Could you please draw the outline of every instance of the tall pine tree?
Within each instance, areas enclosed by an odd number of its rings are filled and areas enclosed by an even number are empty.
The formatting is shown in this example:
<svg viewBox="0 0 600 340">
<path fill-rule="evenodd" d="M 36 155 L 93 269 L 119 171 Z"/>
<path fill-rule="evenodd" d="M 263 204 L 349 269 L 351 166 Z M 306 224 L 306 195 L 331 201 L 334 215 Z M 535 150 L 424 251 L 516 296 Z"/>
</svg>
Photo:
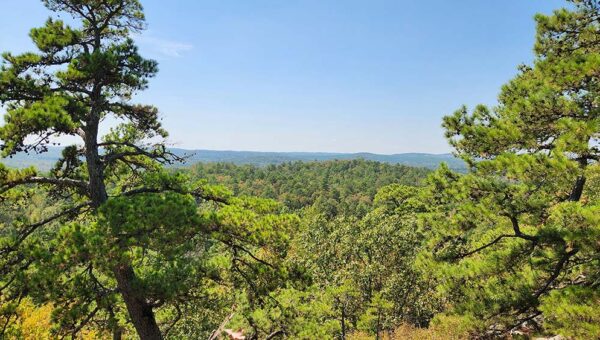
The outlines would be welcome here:
<svg viewBox="0 0 600 340">
<path fill-rule="evenodd" d="M 503 333 L 526 323 L 543 323 L 547 329 L 575 337 L 596 338 L 600 335 L 600 296 L 599 291 L 600 269 L 600 203 L 588 177 L 597 171 L 600 157 L 600 3 L 596 0 L 572 0 L 569 9 L 561 9 L 548 16 L 536 15 L 537 31 L 534 63 L 530 66 L 521 66 L 519 74 L 502 88 L 497 108 L 479 106 L 470 114 L 465 107 L 444 119 L 446 134 L 458 154 L 471 164 L 471 171 L 463 177 L 441 168 L 431 179 L 430 201 L 432 210 L 425 223 L 433 238 L 430 243 L 434 261 L 429 264 L 439 269 L 435 274 L 442 274 L 443 289 L 454 303 L 454 312 L 476 320 L 492 334 Z"/>
<path fill-rule="evenodd" d="M 271 214 L 280 211 L 278 206 L 266 201 L 238 199 L 220 189 L 189 181 L 184 175 L 164 172 L 161 165 L 181 160 L 168 151 L 164 142 L 167 134 L 161 125 L 157 108 L 132 102 L 133 95 L 147 87 L 148 80 L 157 73 L 157 62 L 141 57 L 130 35 L 144 29 L 144 17 L 139 0 L 43 0 L 46 7 L 55 12 L 71 15 L 75 26 L 69 26 L 64 21 L 50 18 L 43 27 L 31 29 L 30 36 L 39 51 L 17 55 L 5 53 L 0 74 L 0 102 L 6 110 L 5 123 L 0 129 L 2 156 L 11 156 L 19 152 L 44 152 L 56 137 L 68 135 L 81 141 L 65 148 L 62 157 L 49 174 L 39 174 L 35 169 L 13 170 L 0 165 L 0 202 L 14 215 L 4 218 L 0 227 L 0 297 L 3 332 L 7 331 L 17 305 L 26 297 L 38 304 L 51 303 L 61 333 L 75 335 L 85 327 L 109 330 L 118 338 L 132 324 L 142 339 L 159 339 L 182 317 L 181 310 L 192 301 L 205 295 L 203 286 L 228 280 L 235 285 L 248 281 L 255 292 L 265 291 L 276 282 L 278 254 L 286 254 L 286 227 L 295 222 L 294 216 Z M 121 123 L 103 136 L 99 135 L 100 125 L 110 117 Z M 33 215 L 30 200 L 41 195 L 47 202 Z M 159 310 L 166 316 L 161 322 L 156 315 Z M 216 253 L 225 260 L 211 261 Z M 262 286 L 257 275 L 266 278 Z"/>
</svg>

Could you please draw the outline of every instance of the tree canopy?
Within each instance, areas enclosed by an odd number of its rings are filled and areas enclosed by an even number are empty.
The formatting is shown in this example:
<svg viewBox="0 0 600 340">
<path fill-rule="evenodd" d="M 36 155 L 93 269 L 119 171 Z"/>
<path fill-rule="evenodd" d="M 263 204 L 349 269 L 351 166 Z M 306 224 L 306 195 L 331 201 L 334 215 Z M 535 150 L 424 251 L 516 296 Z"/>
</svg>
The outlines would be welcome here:
<svg viewBox="0 0 600 340">
<path fill-rule="evenodd" d="M 470 169 L 461 174 L 444 165 L 434 171 L 363 160 L 285 163 L 263 167 L 218 163 L 169 168 L 163 166 L 183 160 L 170 152 L 158 109 L 133 100 L 157 72 L 157 62 L 141 57 L 131 35 L 146 28 L 142 6 L 138 0 L 47 0 L 42 2 L 54 13 L 71 15 L 70 25 L 54 17 L 29 33 L 37 51 L 15 55 L 5 52 L 0 70 L 0 102 L 6 112 L 0 131 L 0 149 L 3 156 L 45 152 L 57 137 L 68 135 L 80 140 L 62 150 L 62 157 L 49 172 L 0 166 L 0 338 L 203 338 L 216 339 L 226 334 L 254 339 L 362 339 L 367 338 L 432 339 L 501 338 L 559 334 L 570 339 L 600 339 L 600 2 L 596 0 L 570 0 L 567 8 L 535 17 L 537 29 L 533 63 L 519 66 L 517 75 L 500 89 L 497 106 L 462 107 L 442 120 L 447 139 Z M 108 120 L 119 123 L 102 135 Z"/>
<path fill-rule="evenodd" d="M 131 103 L 134 95 L 148 86 L 148 80 L 157 73 L 157 63 L 140 56 L 131 35 L 145 28 L 142 5 L 136 0 L 48 0 L 43 3 L 53 12 L 70 14 L 76 27 L 51 17 L 43 27 L 31 29 L 30 36 L 39 51 L 15 55 L 4 52 L 0 78 L 0 101 L 6 110 L 5 123 L 0 128 L 1 151 L 4 157 L 20 152 L 44 152 L 55 137 L 66 135 L 78 137 L 81 143 L 64 148 L 62 157 L 48 174 L 40 174 L 33 168 L 17 170 L 0 166 L 0 200 L 14 213 L 3 217 L 0 236 L 1 269 L 0 288 L 2 305 L 3 331 L 7 330 L 17 306 L 26 296 L 38 304 L 51 303 L 58 333 L 74 335 L 91 326 L 109 332 L 118 338 L 132 324 L 140 338 L 161 339 L 192 302 L 207 299 L 214 287 L 232 285 L 238 287 L 247 284 L 253 295 L 259 296 L 279 282 L 276 278 L 285 274 L 287 270 L 278 266 L 278 260 L 285 252 L 289 231 L 296 222 L 296 216 L 282 214 L 280 205 L 264 200 L 235 198 L 227 190 L 191 180 L 184 175 L 167 173 L 161 165 L 181 160 L 165 149 L 167 133 L 161 126 L 158 109 L 149 105 Z M 116 118 L 120 124 L 101 137 L 98 130 L 108 117 Z M 44 206 L 30 207 L 32 197 L 44 196 Z M 34 208 L 36 213 L 20 214 Z"/>
<path fill-rule="evenodd" d="M 596 1 L 572 1 L 573 8 L 556 10 L 552 16 L 536 15 L 537 33 L 535 47 L 535 60 L 531 66 L 521 66 L 519 74 L 502 88 L 497 107 L 478 106 L 470 113 L 464 107 L 444 119 L 446 134 L 458 154 L 471 164 L 471 172 L 463 177 L 441 168 L 430 180 L 431 211 L 424 217 L 423 227 L 432 234 L 430 260 L 437 261 L 435 273 L 442 273 L 449 278 L 443 285 L 455 301 L 453 312 L 483 320 L 479 326 L 493 334 L 502 334 L 526 323 L 544 323 L 546 328 L 570 336 L 598 337 L 598 287 L 600 251 L 598 241 L 600 234 L 598 203 L 593 189 L 599 156 L 598 142 L 600 127 L 599 89 L 600 63 L 600 4 Z"/>
</svg>

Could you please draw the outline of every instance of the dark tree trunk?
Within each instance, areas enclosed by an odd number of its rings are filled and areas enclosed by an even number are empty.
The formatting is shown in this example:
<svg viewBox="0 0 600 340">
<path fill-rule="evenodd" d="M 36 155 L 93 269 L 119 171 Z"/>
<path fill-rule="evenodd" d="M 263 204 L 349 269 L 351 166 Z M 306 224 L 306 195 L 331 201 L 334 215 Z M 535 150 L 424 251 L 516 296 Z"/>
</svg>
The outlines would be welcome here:
<svg viewBox="0 0 600 340">
<path fill-rule="evenodd" d="M 130 317 L 139 337 L 143 340 L 155 340 L 162 339 L 162 335 L 155 319 L 152 306 L 148 304 L 142 295 L 133 285 L 136 280 L 134 270 L 130 263 L 121 263 L 115 267 L 114 272 L 118 287 L 125 303 Z M 108 197 L 104 180 L 103 167 L 100 157 L 97 143 L 99 119 L 98 115 L 92 113 L 92 118 L 87 123 L 85 134 L 85 154 L 88 167 L 89 183 L 89 189 L 93 207 L 97 208 L 107 201 Z"/>
<path fill-rule="evenodd" d="M 575 183 L 569 198 L 570 201 L 579 201 L 581 198 L 586 181 L 586 177 L 582 175 L 582 176 L 578 177 Z"/>
<path fill-rule="evenodd" d="M 586 178 L 584 174 L 581 174 L 577 179 L 573 186 L 573 187 L 569 196 L 569 200 L 571 201 L 575 201 L 575 202 L 580 200 L 586 183 Z M 580 157 L 579 162 L 580 169 L 584 172 L 588 164 L 588 162 L 587 158 L 581 158 Z"/>
<path fill-rule="evenodd" d="M 113 340 L 121 340 L 122 338 L 122 329 L 119 327 L 117 327 L 113 332 Z"/>
<path fill-rule="evenodd" d="M 97 142 L 98 128 L 98 119 L 88 122 L 88 126 L 85 132 L 85 151 L 86 161 L 88 168 L 89 186 L 92 205 L 96 208 L 105 203 L 108 198 L 104 181 L 102 165 L 100 160 Z"/>
<path fill-rule="evenodd" d="M 159 340 L 163 338 L 155 319 L 152 307 L 145 300 L 132 284 L 135 280 L 135 274 L 131 265 L 126 265 L 115 268 L 115 274 L 120 292 L 125 302 L 130 317 L 141 340 Z"/>
</svg>

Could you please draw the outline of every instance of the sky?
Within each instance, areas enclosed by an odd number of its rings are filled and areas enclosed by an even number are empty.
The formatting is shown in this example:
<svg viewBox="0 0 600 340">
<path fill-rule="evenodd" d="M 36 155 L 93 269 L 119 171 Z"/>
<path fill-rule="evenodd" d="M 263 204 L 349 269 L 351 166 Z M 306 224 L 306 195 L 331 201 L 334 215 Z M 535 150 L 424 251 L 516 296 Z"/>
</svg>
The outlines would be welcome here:
<svg viewBox="0 0 600 340">
<path fill-rule="evenodd" d="M 169 142 L 172 146 L 193 149 L 272 151 L 369 152 L 389 154 L 411 152 L 444 153 L 452 151 L 442 134 L 441 119 L 464 104 L 470 107 L 480 103 L 494 105 L 501 86 L 515 75 L 518 64 L 532 62 L 535 31 L 534 13 L 548 13 L 565 5 L 565 1 L 551 0 L 389 0 L 211 0 L 142 0 L 149 29 L 135 37 L 143 56 L 159 61 L 159 74 L 151 80 L 149 89 L 135 97 L 136 102 L 155 105 L 159 108 L 164 125 L 170 133 Z M 41 26 L 51 14 L 39 0 L 0 0 L 0 10 L 5 14 L 0 25 L 0 51 L 22 52 L 34 49 L 28 37 L 29 28 Z"/>
</svg>

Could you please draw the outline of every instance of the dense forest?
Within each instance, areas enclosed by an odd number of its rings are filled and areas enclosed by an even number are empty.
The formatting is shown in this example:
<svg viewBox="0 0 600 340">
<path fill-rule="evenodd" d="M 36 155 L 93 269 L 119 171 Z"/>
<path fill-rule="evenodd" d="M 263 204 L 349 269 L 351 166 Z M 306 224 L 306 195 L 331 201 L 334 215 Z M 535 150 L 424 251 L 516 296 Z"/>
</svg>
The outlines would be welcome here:
<svg viewBox="0 0 600 340">
<path fill-rule="evenodd" d="M 210 184 L 220 184 L 232 189 L 235 194 L 260 197 L 276 200 L 295 211 L 314 206 L 317 210 L 330 216 L 345 215 L 363 216 L 371 209 L 373 200 L 379 188 L 391 184 L 418 185 L 430 171 L 425 169 L 360 160 L 334 161 L 305 163 L 301 162 L 286 163 L 264 167 L 246 166 L 238 166 L 228 163 L 199 163 L 191 167 L 192 177 L 206 180 Z"/>
<path fill-rule="evenodd" d="M 186 160 L 166 147 L 167 131 L 161 126 L 158 108 L 132 101 L 158 71 L 157 62 L 140 56 L 132 36 L 146 28 L 142 5 L 139 0 L 43 0 L 54 17 L 29 33 L 37 52 L 4 55 L 0 75 L 0 102 L 6 112 L 0 130 L 0 146 L 3 158 L 20 153 L 44 153 L 57 135 L 79 138 L 80 142 L 63 149 L 61 157 L 49 171 L 0 165 L 0 339 L 98 338 L 129 339 L 463 339 L 561 337 L 572 339 L 600 339 L 600 129 L 600 2 L 596 0 L 571 0 L 551 15 L 536 15 L 535 61 L 519 67 L 516 76 L 500 89 L 497 106 L 462 107 L 441 121 L 455 154 L 469 166 L 467 172 L 457 172 L 443 164 L 434 170 L 360 160 L 293 162 L 264 166 L 217 163 L 172 167 Z M 101 134 L 108 117 L 118 118 L 118 125 Z"/>
</svg>

